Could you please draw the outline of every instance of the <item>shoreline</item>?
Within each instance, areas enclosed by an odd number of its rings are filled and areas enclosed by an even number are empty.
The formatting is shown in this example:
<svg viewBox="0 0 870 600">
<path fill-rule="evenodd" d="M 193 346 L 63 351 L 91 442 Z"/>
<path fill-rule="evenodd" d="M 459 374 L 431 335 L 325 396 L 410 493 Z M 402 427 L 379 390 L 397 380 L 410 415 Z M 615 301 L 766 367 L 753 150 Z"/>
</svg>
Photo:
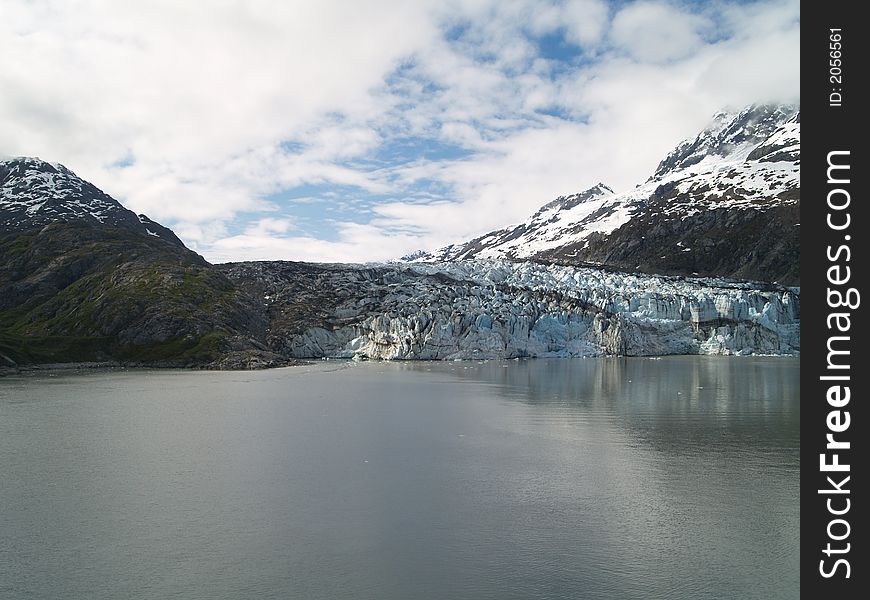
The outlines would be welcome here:
<svg viewBox="0 0 870 600">
<path fill-rule="evenodd" d="M 636 359 L 659 360 L 671 357 L 684 357 L 703 356 L 713 358 L 766 358 L 799 359 L 801 354 L 672 354 L 641 356 L 609 355 L 566 357 L 551 356 L 547 357 L 483 358 L 472 358 L 441 360 L 431 359 L 393 359 L 330 357 L 295 358 L 268 364 L 259 363 L 251 366 L 229 367 L 214 366 L 214 363 L 199 365 L 184 365 L 161 363 L 152 364 L 140 363 L 124 363 L 116 361 L 43 363 L 22 365 L 14 367 L 0 367 L 0 377 L 42 372 L 46 373 L 84 371 L 133 371 L 156 370 L 239 372 L 269 370 L 290 367 L 308 366 L 328 362 L 344 362 L 348 363 L 367 362 L 392 363 L 475 363 L 495 361 L 505 362 L 518 361 L 557 360 L 562 361 L 596 359 Z"/>
</svg>

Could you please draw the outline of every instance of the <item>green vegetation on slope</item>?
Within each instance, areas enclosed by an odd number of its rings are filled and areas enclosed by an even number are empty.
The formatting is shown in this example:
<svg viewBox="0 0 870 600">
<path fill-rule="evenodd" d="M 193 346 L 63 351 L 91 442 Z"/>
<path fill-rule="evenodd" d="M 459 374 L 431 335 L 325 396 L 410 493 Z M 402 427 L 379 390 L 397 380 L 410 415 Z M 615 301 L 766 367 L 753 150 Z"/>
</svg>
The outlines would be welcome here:
<svg viewBox="0 0 870 600">
<path fill-rule="evenodd" d="M 127 362 L 188 365 L 209 363 L 218 357 L 234 333 L 258 328 L 256 310 L 224 275 L 191 251 L 155 237 L 144 237 L 122 229 L 77 223 L 61 223 L 0 238 L 0 352 L 20 364 L 37 363 L 118 360 Z"/>
</svg>

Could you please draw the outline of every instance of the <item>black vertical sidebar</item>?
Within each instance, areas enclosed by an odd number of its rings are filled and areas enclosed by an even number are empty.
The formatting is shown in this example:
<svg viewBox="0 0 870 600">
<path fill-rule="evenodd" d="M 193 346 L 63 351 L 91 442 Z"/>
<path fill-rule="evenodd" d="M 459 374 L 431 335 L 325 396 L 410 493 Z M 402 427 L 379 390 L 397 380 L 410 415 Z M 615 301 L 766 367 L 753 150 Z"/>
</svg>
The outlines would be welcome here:
<svg viewBox="0 0 870 600">
<path fill-rule="evenodd" d="M 803 2 L 801 8 L 801 124 L 802 133 L 801 274 L 801 590 L 805 598 L 847 599 L 863 597 L 870 591 L 870 569 L 866 548 L 870 541 L 866 528 L 867 496 L 857 491 L 868 487 L 868 469 L 859 456 L 867 453 L 870 415 L 865 407 L 870 379 L 870 363 L 861 347 L 865 344 L 870 295 L 865 283 L 870 257 L 867 252 L 870 223 L 866 209 L 866 180 L 870 175 L 861 133 L 868 129 L 865 73 L 870 29 L 858 14 L 861 3 L 833 2 Z"/>
</svg>

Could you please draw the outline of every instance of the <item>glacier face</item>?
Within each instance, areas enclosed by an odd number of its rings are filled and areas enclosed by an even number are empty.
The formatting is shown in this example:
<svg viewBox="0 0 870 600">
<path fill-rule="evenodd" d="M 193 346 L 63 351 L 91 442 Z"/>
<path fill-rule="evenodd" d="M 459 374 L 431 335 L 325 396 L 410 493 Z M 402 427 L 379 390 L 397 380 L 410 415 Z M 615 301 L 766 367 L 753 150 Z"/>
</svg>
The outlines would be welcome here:
<svg viewBox="0 0 870 600">
<path fill-rule="evenodd" d="M 672 354 L 799 354 L 799 290 L 723 280 L 630 275 L 596 269 L 491 260 L 430 263 L 363 265 L 316 265 L 300 263 L 238 263 L 221 266 L 230 278 L 261 295 L 272 319 L 267 343 L 275 350 L 299 358 L 325 357 L 385 359 L 503 359 L 521 357 L 575 357 L 605 355 L 650 356 Z"/>
</svg>

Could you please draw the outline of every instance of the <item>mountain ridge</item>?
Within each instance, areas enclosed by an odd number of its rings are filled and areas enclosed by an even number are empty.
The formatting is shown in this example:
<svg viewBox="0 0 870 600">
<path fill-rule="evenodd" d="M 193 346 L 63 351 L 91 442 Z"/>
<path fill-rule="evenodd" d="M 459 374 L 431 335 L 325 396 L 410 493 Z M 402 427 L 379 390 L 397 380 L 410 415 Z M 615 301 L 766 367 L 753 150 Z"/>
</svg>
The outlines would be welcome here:
<svg viewBox="0 0 870 600">
<path fill-rule="evenodd" d="M 617 194 L 602 184 L 546 203 L 526 221 L 478 236 L 464 243 L 448 245 L 432 252 L 420 251 L 399 259 L 406 261 L 439 261 L 481 259 L 531 260 L 570 265 L 597 265 L 647 274 L 718 276 L 793 284 L 799 283 L 800 113 L 797 105 L 752 105 L 739 111 L 717 113 L 709 127 L 680 144 L 661 161 L 651 176 L 632 190 Z M 584 202 L 566 202 L 562 199 L 584 197 Z M 768 228 L 774 239 L 764 234 Z"/>
<path fill-rule="evenodd" d="M 55 223 L 76 221 L 120 227 L 135 233 L 161 238 L 177 246 L 184 246 L 183 242 L 169 229 L 152 220 L 143 214 L 137 214 L 124 207 L 116 200 L 92 184 L 80 178 L 70 169 L 59 163 L 50 163 L 34 157 L 17 157 L 0 161 L 0 235 Z"/>
</svg>

